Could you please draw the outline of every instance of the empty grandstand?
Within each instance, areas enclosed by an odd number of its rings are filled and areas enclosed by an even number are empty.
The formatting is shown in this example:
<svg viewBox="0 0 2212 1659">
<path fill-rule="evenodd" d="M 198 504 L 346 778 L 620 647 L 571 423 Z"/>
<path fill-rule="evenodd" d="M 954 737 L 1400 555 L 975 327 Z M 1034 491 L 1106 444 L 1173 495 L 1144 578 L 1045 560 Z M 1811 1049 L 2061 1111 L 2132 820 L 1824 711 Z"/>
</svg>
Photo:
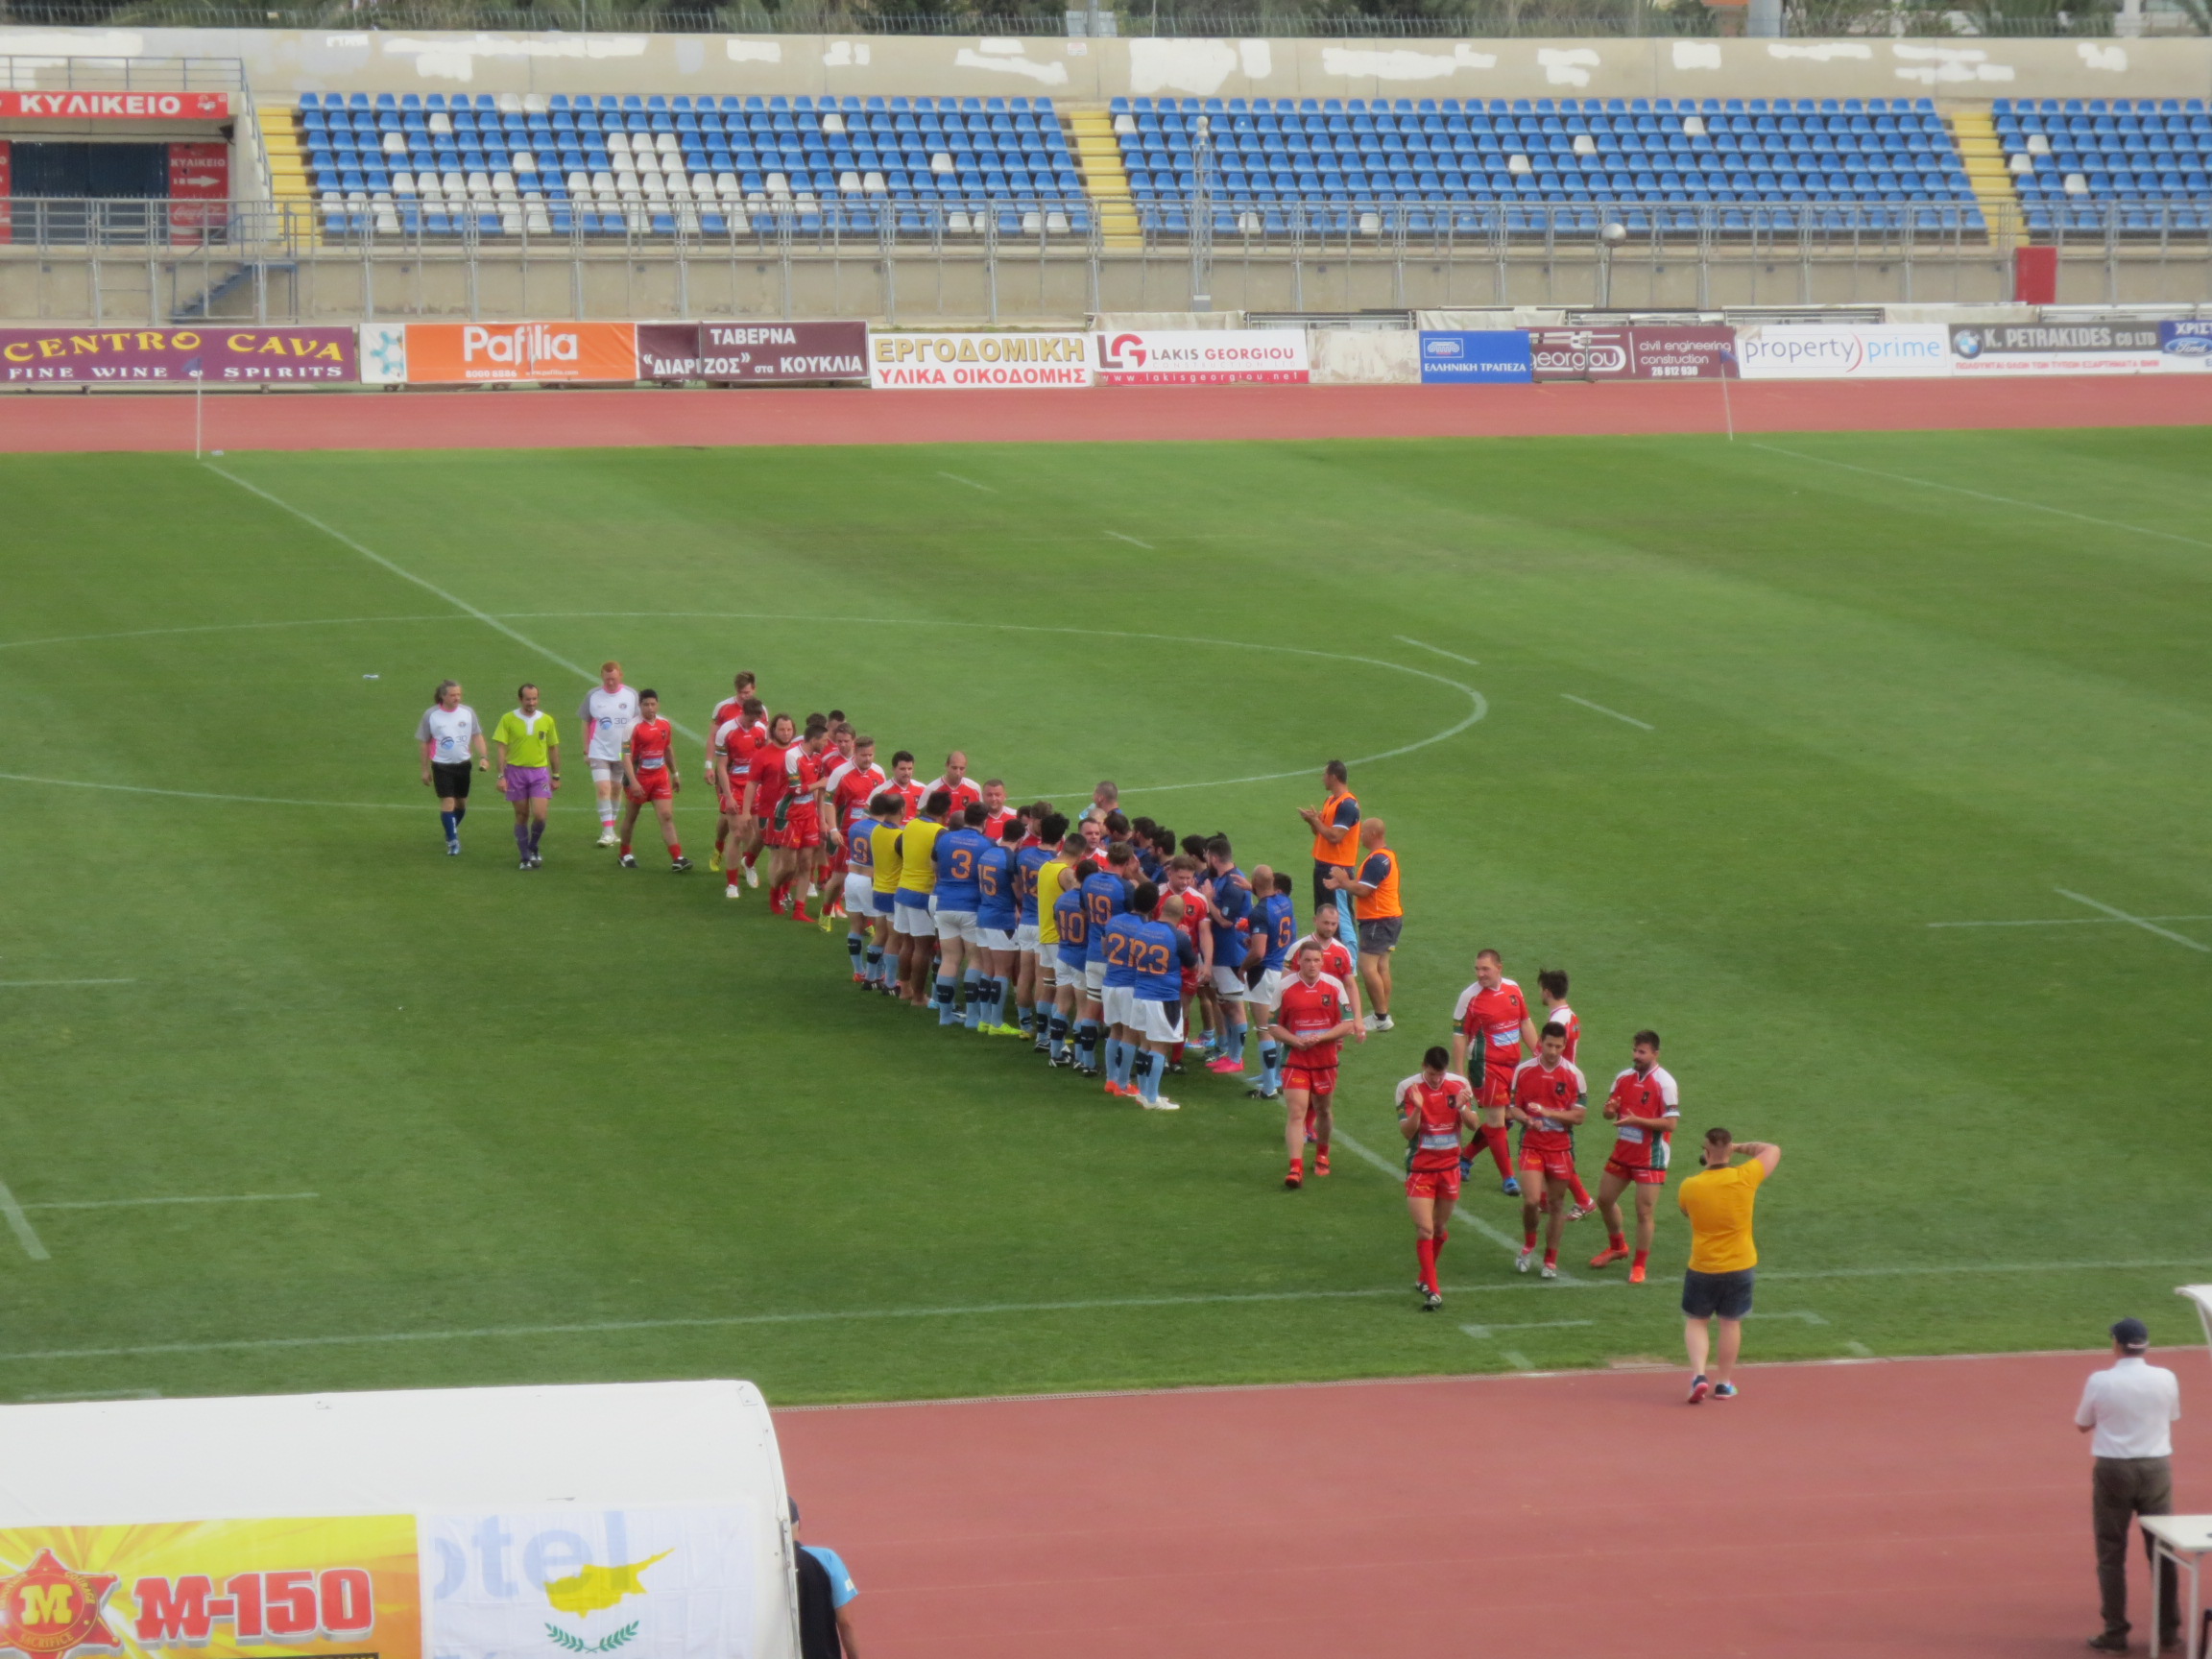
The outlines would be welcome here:
<svg viewBox="0 0 2212 1659">
<path fill-rule="evenodd" d="M 2212 119 L 2202 99 L 2078 99 L 1994 100 L 1991 118 L 2009 171 L 2016 182 L 2028 229 L 2042 236 L 2063 229 L 2094 230 L 2116 213 L 2123 230 L 2148 232 L 2163 229 L 2200 232 L 2212 228 Z"/>
</svg>

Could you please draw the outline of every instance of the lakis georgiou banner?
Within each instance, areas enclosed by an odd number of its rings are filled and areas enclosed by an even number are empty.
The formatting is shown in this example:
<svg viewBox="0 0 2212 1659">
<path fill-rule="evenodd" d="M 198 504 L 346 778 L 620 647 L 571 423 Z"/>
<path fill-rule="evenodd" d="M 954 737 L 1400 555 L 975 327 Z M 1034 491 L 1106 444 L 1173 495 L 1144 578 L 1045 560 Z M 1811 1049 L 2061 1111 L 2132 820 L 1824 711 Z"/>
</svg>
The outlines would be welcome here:
<svg viewBox="0 0 2212 1659">
<path fill-rule="evenodd" d="M 687 1505 L 610 1509 L 565 1506 L 506 1511 L 0 1528 L 0 1645 L 36 1659 L 219 1659 L 272 1650 L 298 1659 L 737 1659 L 753 1650 L 761 1614 L 757 1578 L 734 1568 L 750 1560 L 752 1519 L 739 1507 Z"/>
<path fill-rule="evenodd" d="M 145 383 L 269 384 L 353 383 L 359 379 L 353 326 L 123 327 L 78 326 L 0 328 L 0 385 Z"/>
</svg>

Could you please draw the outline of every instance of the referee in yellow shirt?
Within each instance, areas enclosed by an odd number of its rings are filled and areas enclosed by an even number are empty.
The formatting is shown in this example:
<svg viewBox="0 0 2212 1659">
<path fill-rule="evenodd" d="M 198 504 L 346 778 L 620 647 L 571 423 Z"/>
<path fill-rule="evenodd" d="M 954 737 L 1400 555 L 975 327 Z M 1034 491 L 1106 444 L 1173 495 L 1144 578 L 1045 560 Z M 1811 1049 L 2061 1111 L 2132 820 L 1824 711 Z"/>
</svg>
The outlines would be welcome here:
<svg viewBox="0 0 2212 1659">
<path fill-rule="evenodd" d="M 1694 1406 L 1708 1398 L 1732 1399 L 1738 1391 L 1731 1378 L 1741 1347 L 1741 1322 L 1752 1310 L 1757 1254 L 1753 1238 L 1753 1214 L 1758 1189 L 1779 1165 L 1780 1147 L 1768 1142 L 1735 1142 L 1729 1131 L 1719 1127 L 1707 1130 L 1702 1149 L 1704 1167 L 1678 1188 L 1678 1206 L 1691 1224 L 1692 1245 L 1682 1297 L 1686 1349 L 1694 1374 L 1687 1400 Z M 1707 1372 L 1711 1321 L 1719 1321 L 1718 1358 L 1710 1378 Z M 1740 1154 L 1748 1162 L 1734 1163 Z"/>
</svg>

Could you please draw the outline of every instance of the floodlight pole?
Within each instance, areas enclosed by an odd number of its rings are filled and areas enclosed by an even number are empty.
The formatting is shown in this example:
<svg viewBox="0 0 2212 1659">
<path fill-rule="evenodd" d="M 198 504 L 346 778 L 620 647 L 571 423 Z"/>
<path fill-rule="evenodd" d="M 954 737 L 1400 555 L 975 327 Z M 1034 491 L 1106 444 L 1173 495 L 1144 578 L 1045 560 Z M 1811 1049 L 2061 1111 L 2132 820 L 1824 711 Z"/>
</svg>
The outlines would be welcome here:
<svg viewBox="0 0 2212 1659">
<path fill-rule="evenodd" d="M 1193 312 L 1211 311 L 1212 217 L 1209 182 L 1214 155 L 1209 117 L 1201 113 L 1197 120 L 1194 152 L 1197 183 L 1190 199 L 1190 305 Z"/>
<path fill-rule="evenodd" d="M 203 412 L 204 373 L 196 371 L 193 375 L 194 389 L 194 458 L 196 462 L 202 460 L 203 446 Z"/>
</svg>

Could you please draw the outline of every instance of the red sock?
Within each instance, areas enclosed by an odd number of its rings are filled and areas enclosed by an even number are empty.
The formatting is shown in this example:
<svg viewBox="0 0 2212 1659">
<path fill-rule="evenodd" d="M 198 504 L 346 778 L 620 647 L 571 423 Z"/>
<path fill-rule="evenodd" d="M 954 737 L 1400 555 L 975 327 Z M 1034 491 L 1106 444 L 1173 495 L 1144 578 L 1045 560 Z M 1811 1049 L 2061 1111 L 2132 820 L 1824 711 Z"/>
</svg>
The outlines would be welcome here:
<svg viewBox="0 0 2212 1659">
<path fill-rule="evenodd" d="M 1632 1266 L 1641 1267 L 1647 1266 L 1648 1251 L 1640 1249 L 1635 1252 Z"/>
<path fill-rule="evenodd" d="M 1170 1053 L 1170 1060 L 1171 1064 L 1179 1065 L 1183 1063 L 1186 1045 L 1182 1043 L 1177 1043 L 1172 1047 Z"/>
<path fill-rule="evenodd" d="M 1513 1178 L 1508 1153 L 1508 1132 L 1504 1126 L 1485 1126 L 1480 1130 L 1483 1140 L 1495 1161 L 1501 1177 L 1509 1180 Z"/>
<path fill-rule="evenodd" d="M 1577 1173 L 1571 1168 L 1570 1175 L 1571 1190 L 1576 1206 L 1586 1210 L 1596 1207 L 1590 1194 L 1581 1182 Z"/>
<path fill-rule="evenodd" d="M 1438 1228 L 1433 1235 L 1433 1248 L 1439 1257 L 1450 1237 L 1448 1231 Z"/>
<path fill-rule="evenodd" d="M 1544 1258 L 1544 1265 L 1555 1267 L 1557 1263 L 1557 1250 L 1547 1249 Z"/>
<path fill-rule="evenodd" d="M 748 869 L 754 868 L 758 855 L 758 848 L 743 855 L 743 864 Z"/>
<path fill-rule="evenodd" d="M 630 856 L 632 853 L 632 846 L 630 840 L 626 839 L 621 843 L 620 852 L 621 856 Z"/>
<path fill-rule="evenodd" d="M 1420 1282 L 1432 1292 L 1436 1288 L 1435 1241 L 1431 1238 L 1416 1238 Z"/>
<path fill-rule="evenodd" d="M 1614 1233 L 1609 1236 L 1609 1248 L 1616 1251 L 1624 1251 L 1626 1247 L 1625 1234 Z"/>
<path fill-rule="evenodd" d="M 1525 1232 L 1524 1252 L 1533 1252 L 1537 1243 L 1537 1232 L 1532 1228 L 1527 1228 Z"/>
<path fill-rule="evenodd" d="M 669 854 L 672 859 L 682 858 L 683 854 L 680 842 L 671 841 L 668 845 Z"/>
</svg>

